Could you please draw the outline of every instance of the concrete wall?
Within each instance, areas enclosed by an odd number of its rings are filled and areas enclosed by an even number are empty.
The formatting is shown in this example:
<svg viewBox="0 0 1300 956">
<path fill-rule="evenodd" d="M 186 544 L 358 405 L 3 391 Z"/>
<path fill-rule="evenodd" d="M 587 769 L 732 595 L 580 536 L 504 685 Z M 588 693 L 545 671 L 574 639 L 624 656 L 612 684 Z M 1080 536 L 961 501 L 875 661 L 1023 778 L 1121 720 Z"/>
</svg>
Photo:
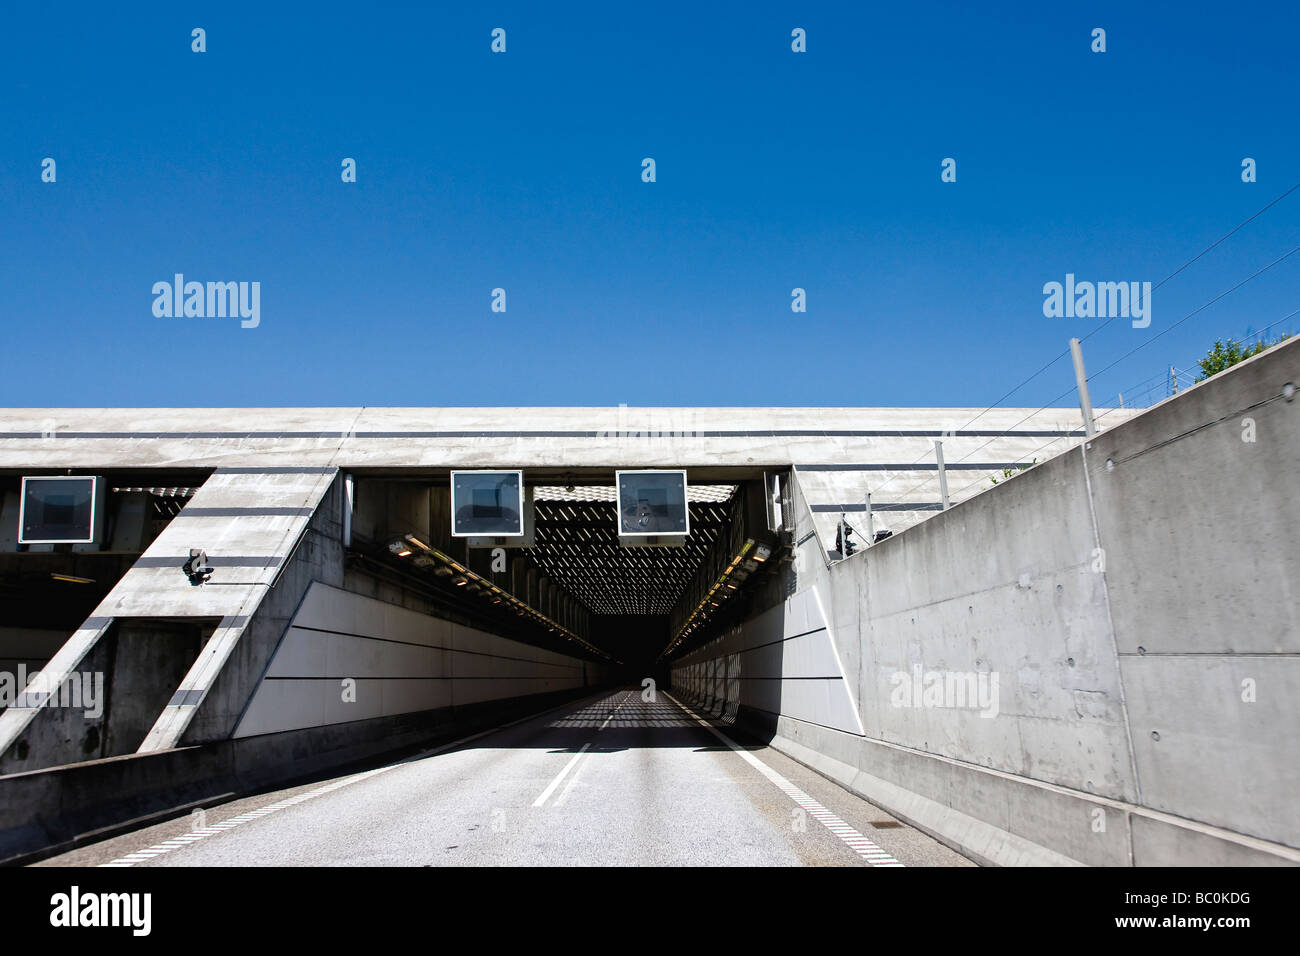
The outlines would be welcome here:
<svg viewBox="0 0 1300 956">
<path fill-rule="evenodd" d="M 773 719 L 783 714 L 804 722 L 862 735 L 863 727 L 815 589 L 808 589 L 737 627 L 709 645 L 683 658 L 672 670 L 672 686 L 683 690 L 711 714 L 727 721 L 734 720 L 740 707 Z"/>
<path fill-rule="evenodd" d="M 582 688 L 586 685 L 585 662 L 319 583 L 313 585 L 291 623 L 234 734 L 238 737 L 346 722 Z"/>
<path fill-rule="evenodd" d="M 774 744 L 982 862 L 1117 865 L 1300 864 L 1300 611 L 1295 558 L 1300 532 L 1300 402 L 1283 398 L 1284 384 L 1300 382 L 1299 340 L 1271 350 L 843 562 L 827 567 L 807 503 L 798 501 L 793 604 L 811 590 L 818 595 L 861 716 L 862 734 L 809 722 L 796 698 L 781 695 Z M 741 677 L 787 677 L 786 661 L 742 654 Z M 990 706 L 925 690 L 946 679 L 950 687 L 985 688 Z M 745 680 L 721 684 L 746 719 Z M 707 666 L 708 652 L 686 663 Z M 725 667 L 721 647 L 712 666 Z"/>
<path fill-rule="evenodd" d="M 140 557 L 126 556 L 130 568 L 30 681 L 23 696 L 0 715 L 0 772 L 11 773 L 141 749 L 165 749 L 176 745 L 193 720 L 201 740 L 228 737 L 288 620 L 312 580 L 331 573 L 342 578 L 340 506 L 335 468 L 218 468 Z M 102 681 L 107 689 L 101 714 L 91 716 L 84 708 L 59 706 L 56 698 L 69 679 Z M 191 636 L 155 641 L 140 636 L 148 620 L 193 622 L 204 634 L 201 652 Z M 180 570 L 192 547 L 206 548 L 215 571 L 209 584 L 193 588 Z"/>
</svg>

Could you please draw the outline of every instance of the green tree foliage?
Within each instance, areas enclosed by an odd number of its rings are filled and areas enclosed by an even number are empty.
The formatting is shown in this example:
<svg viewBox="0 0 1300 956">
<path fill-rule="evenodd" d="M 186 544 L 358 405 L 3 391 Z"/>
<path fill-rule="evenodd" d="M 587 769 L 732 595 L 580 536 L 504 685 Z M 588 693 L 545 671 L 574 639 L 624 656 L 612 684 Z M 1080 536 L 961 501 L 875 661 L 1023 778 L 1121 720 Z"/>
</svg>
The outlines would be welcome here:
<svg viewBox="0 0 1300 956">
<path fill-rule="evenodd" d="M 1036 456 L 1030 464 L 1021 466 L 1016 468 L 1003 468 L 1002 473 L 1003 479 L 1009 478 L 1021 471 L 1026 470 L 1037 464 Z M 991 482 L 995 485 L 999 483 L 999 478 L 995 477 L 991 477 Z"/>
<path fill-rule="evenodd" d="M 1204 358 L 1200 359 L 1197 363 L 1203 373 L 1194 380 L 1200 382 L 1287 339 L 1288 335 L 1284 334 L 1274 341 L 1260 340 L 1244 347 L 1238 342 L 1230 342 L 1225 345 L 1221 340 L 1217 340 Z"/>
</svg>

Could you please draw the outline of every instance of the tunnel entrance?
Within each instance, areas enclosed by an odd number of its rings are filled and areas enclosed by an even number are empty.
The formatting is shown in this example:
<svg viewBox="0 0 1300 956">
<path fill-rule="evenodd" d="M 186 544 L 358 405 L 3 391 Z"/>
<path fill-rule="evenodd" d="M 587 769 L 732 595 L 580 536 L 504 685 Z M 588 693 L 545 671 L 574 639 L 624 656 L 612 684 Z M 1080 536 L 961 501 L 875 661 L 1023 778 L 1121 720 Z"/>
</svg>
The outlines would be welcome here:
<svg viewBox="0 0 1300 956">
<path fill-rule="evenodd" d="M 778 473 L 715 469 L 703 474 L 688 470 L 685 495 L 690 527 L 687 534 L 638 536 L 625 533 L 637 518 L 635 505 L 620 516 L 617 471 L 594 470 L 525 476 L 528 535 L 506 539 L 474 539 L 452 536 L 452 474 L 408 476 L 354 474 L 346 477 L 350 505 L 347 588 L 378 596 L 386 593 L 410 606 L 520 641 L 580 656 L 609 667 L 614 681 L 636 683 L 648 676 L 667 684 L 667 660 L 719 636 L 728 626 L 784 599 L 775 570 L 789 547 L 780 527 L 782 476 Z M 642 514 L 656 506 L 640 491 Z"/>
</svg>

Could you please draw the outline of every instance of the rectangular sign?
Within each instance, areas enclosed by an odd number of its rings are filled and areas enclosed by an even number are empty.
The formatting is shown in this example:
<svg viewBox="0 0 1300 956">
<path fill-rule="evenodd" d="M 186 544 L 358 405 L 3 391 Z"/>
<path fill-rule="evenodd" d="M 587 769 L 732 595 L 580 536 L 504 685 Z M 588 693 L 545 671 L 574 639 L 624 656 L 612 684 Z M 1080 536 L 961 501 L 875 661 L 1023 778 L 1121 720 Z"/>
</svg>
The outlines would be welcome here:
<svg viewBox="0 0 1300 956">
<path fill-rule="evenodd" d="M 47 477 L 23 477 L 21 493 L 19 542 L 23 544 L 90 544 L 96 542 L 102 521 L 104 494 L 102 480 L 94 476 L 51 476 Z"/>
<path fill-rule="evenodd" d="M 520 536 L 524 534 L 524 487 L 522 470 L 505 471 L 451 471 L 452 537 L 490 536 L 497 537 Z"/>
<path fill-rule="evenodd" d="M 689 510 L 687 506 L 685 470 L 616 471 L 619 536 L 689 535 Z"/>
</svg>

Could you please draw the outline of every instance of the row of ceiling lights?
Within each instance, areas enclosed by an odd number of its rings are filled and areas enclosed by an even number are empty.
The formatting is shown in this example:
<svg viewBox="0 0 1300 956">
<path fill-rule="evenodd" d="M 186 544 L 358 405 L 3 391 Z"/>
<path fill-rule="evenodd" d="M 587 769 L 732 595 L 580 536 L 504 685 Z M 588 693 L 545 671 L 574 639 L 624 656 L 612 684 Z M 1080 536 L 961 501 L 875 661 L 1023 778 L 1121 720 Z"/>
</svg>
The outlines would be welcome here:
<svg viewBox="0 0 1300 956">
<path fill-rule="evenodd" d="M 492 605 L 505 605 L 514 610 L 518 616 L 525 617 L 570 641 L 575 642 L 590 652 L 607 660 L 612 659 L 610 655 L 596 648 L 569 630 L 490 581 L 482 577 L 445 554 L 429 545 L 413 534 L 408 533 L 389 542 L 389 551 L 397 557 L 410 560 L 416 567 L 433 567 L 435 575 L 451 578 L 451 583 L 469 593 L 491 600 Z"/>
<path fill-rule="evenodd" d="M 771 548 L 765 544 L 758 544 L 756 549 L 754 539 L 747 539 L 739 552 L 723 571 L 679 630 L 661 656 L 667 656 L 707 622 L 726 600 L 733 596 L 739 589 L 739 584 L 771 556 Z M 744 559 L 752 547 L 755 554 L 748 560 Z"/>
</svg>

